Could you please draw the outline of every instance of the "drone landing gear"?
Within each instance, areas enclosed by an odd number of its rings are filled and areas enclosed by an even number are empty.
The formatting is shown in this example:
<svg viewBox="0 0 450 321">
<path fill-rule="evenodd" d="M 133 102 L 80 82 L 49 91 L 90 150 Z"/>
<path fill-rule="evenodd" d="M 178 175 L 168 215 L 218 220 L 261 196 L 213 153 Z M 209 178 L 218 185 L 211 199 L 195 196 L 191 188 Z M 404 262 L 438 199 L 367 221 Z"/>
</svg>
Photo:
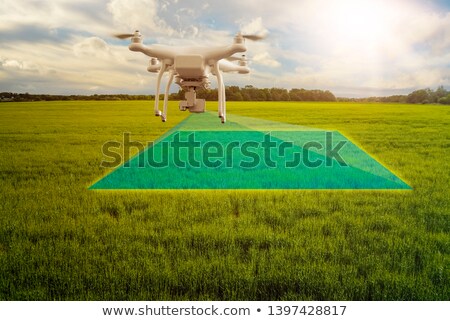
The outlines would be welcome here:
<svg viewBox="0 0 450 321">
<path fill-rule="evenodd" d="M 225 90 L 225 86 L 223 80 L 222 72 L 220 71 L 218 63 L 217 62 L 213 65 L 213 69 L 215 74 L 217 78 L 218 86 L 218 115 L 220 119 L 221 117 L 221 123 L 225 123 L 226 121 L 226 107 Z"/>
<path fill-rule="evenodd" d="M 155 97 L 155 101 L 154 110 L 155 116 L 161 116 L 162 114 L 160 110 L 159 109 L 159 98 L 160 88 L 162 77 L 164 73 L 167 69 L 168 67 L 166 63 L 162 61 L 162 65 L 160 70 L 158 74 L 156 92 Z"/>
<path fill-rule="evenodd" d="M 166 86 L 164 98 L 163 112 L 161 116 L 161 118 L 162 122 L 166 122 L 167 116 L 167 110 L 168 102 L 169 90 L 173 80 L 174 76 L 174 71 L 172 68 L 169 73 L 169 78 L 167 83 Z"/>
<path fill-rule="evenodd" d="M 167 118 L 167 113 L 168 99 L 170 86 L 172 83 L 174 76 L 174 70 L 169 68 L 171 66 L 168 66 L 164 61 L 158 74 L 157 85 L 155 97 L 155 104 L 154 108 L 155 116 L 160 116 L 162 121 L 162 122 L 166 122 Z M 165 71 L 169 70 L 169 78 L 166 85 L 164 96 L 163 112 L 162 113 L 159 109 L 159 96 L 160 88 L 162 77 Z"/>
</svg>

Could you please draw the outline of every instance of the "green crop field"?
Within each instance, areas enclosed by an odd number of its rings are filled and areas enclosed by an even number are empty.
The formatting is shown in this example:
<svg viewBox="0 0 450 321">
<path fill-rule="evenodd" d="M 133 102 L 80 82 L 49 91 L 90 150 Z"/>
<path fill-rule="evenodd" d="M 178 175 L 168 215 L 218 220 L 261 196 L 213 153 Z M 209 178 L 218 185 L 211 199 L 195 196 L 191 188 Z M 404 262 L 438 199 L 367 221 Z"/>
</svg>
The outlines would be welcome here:
<svg viewBox="0 0 450 321">
<path fill-rule="evenodd" d="M 152 102 L 73 102 L 1 103 L 0 109 L 0 300 L 450 300 L 450 107 L 434 105 L 362 104 L 356 103 L 230 102 L 227 107 L 230 113 L 294 124 L 339 131 L 410 185 L 412 190 L 353 191 L 349 190 L 148 190 L 111 191 L 87 190 L 93 183 L 111 171 L 101 167 L 103 142 L 114 140 L 121 141 L 124 132 L 131 132 L 131 139 L 143 142 L 152 141 L 184 119 L 189 114 L 176 111 L 176 102 L 171 102 L 168 123 L 163 123 L 152 115 Z"/>
</svg>

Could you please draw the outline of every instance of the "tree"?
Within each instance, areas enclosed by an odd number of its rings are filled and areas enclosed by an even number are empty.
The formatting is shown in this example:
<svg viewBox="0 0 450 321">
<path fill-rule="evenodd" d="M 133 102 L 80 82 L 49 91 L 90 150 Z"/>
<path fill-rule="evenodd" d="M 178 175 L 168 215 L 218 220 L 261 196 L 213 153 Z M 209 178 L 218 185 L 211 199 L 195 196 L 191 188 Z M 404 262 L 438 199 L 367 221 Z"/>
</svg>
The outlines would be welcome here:
<svg viewBox="0 0 450 321">
<path fill-rule="evenodd" d="M 302 98 L 300 89 L 299 89 L 294 88 L 289 91 L 290 100 L 293 101 L 302 101 Z"/>
<path fill-rule="evenodd" d="M 323 102 L 324 101 L 336 101 L 336 98 L 333 93 L 327 90 L 323 93 L 323 94 L 321 98 Z"/>
<path fill-rule="evenodd" d="M 436 90 L 433 95 L 433 102 L 439 102 L 441 98 L 447 97 L 446 96 L 450 93 L 446 91 L 442 85 L 441 84 Z"/>
<path fill-rule="evenodd" d="M 421 90 L 417 90 L 411 93 L 407 96 L 407 102 L 410 103 L 429 103 L 430 101 L 430 89 L 419 89 Z"/>
<path fill-rule="evenodd" d="M 450 105 L 450 95 L 449 93 L 446 97 L 442 97 L 437 101 L 441 104 L 443 104 Z"/>
<path fill-rule="evenodd" d="M 277 101 L 289 101 L 290 99 L 289 94 L 287 90 L 282 88 L 271 88 L 270 91 L 272 99 L 272 100 Z"/>
</svg>

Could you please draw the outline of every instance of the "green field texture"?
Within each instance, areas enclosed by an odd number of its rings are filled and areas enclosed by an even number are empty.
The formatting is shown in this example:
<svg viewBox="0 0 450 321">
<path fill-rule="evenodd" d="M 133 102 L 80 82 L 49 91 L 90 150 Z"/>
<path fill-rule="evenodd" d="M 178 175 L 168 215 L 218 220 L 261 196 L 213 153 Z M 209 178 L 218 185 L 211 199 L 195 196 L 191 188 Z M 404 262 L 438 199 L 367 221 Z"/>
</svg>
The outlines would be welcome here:
<svg viewBox="0 0 450 321">
<path fill-rule="evenodd" d="M 450 110 L 447 106 L 384 104 L 272 102 L 229 102 L 226 107 L 231 114 L 302 126 L 340 132 L 414 189 L 401 191 L 202 190 L 98 191 L 87 188 L 113 170 L 100 167 L 103 143 L 112 140 L 121 141 L 124 132 L 130 132 L 133 140 L 151 143 L 190 114 L 177 111 L 177 102 L 170 102 L 168 123 L 152 116 L 152 102 L 75 102 L 0 103 L 0 300 L 450 300 L 450 155 Z M 208 108 L 213 111 L 217 105 L 208 101 Z"/>
</svg>

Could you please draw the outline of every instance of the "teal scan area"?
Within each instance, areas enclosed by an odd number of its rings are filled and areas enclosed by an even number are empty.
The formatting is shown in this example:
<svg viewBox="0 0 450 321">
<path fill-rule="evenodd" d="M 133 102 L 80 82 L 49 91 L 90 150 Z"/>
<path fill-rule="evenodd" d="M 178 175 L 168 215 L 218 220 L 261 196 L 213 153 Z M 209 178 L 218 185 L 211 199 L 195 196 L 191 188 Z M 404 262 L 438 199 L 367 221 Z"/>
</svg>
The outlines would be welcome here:
<svg viewBox="0 0 450 321">
<path fill-rule="evenodd" d="M 398 190 L 411 189 L 407 184 L 344 136 L 336 131 L 327 131 L 319 129 L 229 114 L 227 123 L 218 125 L 216 113 L 192 114 L 185 120 L 166 133 L 140 153 L 111 172 L 92 185 L 89 189 L 104 189 L 108 190 L 121 189 L 394 189 Z"/>
</svg>

